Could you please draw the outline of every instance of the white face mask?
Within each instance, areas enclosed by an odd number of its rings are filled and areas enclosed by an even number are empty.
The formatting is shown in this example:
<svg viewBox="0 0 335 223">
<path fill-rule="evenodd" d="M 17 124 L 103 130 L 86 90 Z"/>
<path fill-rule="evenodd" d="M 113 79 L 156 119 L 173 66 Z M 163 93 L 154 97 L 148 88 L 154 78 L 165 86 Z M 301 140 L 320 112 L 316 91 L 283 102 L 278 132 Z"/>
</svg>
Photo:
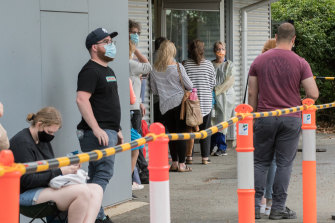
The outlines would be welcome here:
<svg viewBox="0 0 335 223">
<path fill-rule="evenodd" d="M 114 43 L 112 41 L 112 43 L 104 45 L 105 51 L 106 49 L 105 56 L 106 56 L 110 58 L 115 58 L 116 54 L 116 47 Z"/>
<path fill-rule="evenodd" d="M 131 33 L 130 36 L 131 41 L 136 45 L 138 45 L 139 41 L 139 36 L 136 32 L 135 34 Z"/>
</svg>

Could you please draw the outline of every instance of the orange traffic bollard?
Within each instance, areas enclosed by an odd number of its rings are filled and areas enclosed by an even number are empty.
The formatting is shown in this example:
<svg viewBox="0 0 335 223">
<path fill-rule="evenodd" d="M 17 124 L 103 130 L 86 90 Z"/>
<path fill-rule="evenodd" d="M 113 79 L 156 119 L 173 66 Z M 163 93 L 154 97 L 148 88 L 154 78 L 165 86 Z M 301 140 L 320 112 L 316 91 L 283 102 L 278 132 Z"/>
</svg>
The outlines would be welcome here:
<svg viewBox="0 0 335 223">
<path fill-rule="evenodd" d="M 20 185 L 20 178 L 21 174 L 18 170 L 17 171 L 5 173 L 3 176 L 0 176 L 0 199 L 1 197 L 0 206 L 0 223 L 19 223 L 19 207 Z M 2 166 L 11 167 L 14 163 L 14 158 L 11 150 L 3 150 L 0 154 L 0 167 Z"/>
<path fill-rule="evenodd" d="M 316 191 L 316 136 L 315 132 L 316 128 L 316 114 L 316 107 L 314 107 L 314 100 L 310 99 L 306 99 L 301 102 L 305 105 L 310 106 L 307 110 L 303 110 L 302 115 L 302 137 L 303 159 L 302 163 L 303 181 L 303 223 L 317 223 L 317 214 Z"/>
<path fill-rule="evenodd" d="M 236 149 L 237 153 L 238 168 L 238 188 L 237 192 L 238 196 L 238 205 L 239 223 L 255 223 L 255 204 L 254 175 L 254 170 L 253 153 L 254 149 L 253 144 L 253 118 L 251 115 L 246 117 L 240 121 L 236 123 L 237 129 L 237 145 Z M 245 113 L 249 113 L 253 110 L 251 106 L 244 104 L 239 104 L 235 109 L 236 112 L 241 114 Z"/>
<path fill-rule="evenodd" d="M 149 174 L 150 196 L 150 223 L 170 223 L 170 204 L 169 181 L 169 175 L 168 152 L 168 145 L 169 139 L 166 137 L 159 137 L 154 141 L 148 143 L 149 149 Z M 165 133 L 165 127 L 160 123 L 153 123 L 150 127 L 150 133 L 158 135 Z"/>
</svg>

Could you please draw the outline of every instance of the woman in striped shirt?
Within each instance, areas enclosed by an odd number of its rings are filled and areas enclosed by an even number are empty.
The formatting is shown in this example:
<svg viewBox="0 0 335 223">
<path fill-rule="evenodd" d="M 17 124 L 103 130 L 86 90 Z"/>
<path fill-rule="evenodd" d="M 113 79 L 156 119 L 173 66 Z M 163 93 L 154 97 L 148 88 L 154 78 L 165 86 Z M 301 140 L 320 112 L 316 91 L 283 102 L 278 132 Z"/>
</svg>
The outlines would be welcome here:
<svg viewBox="0 0 335 223">
<path fill-rule="evenodd" d="M 204 58 L 204 42 L 199 40 L 195 40 L 189 45 L 188 54 L 189 59 L 184 62 L 184 66 L 188 75 L 197 91 L 200 102 L 200 105 L 203 117 L 203 124 L 199 125 L 200 130 L 207 129 L 210 125 L 211 114 L 212 104 L 212 92 L 214 87 L 216 83 L 215 74 L 215 70 L 212 63 Z M 200 140 L 201 153 L 202 157 L 202 164 L 206 164 L 210 163 L 209 157 L 210 149 L 210 137 Z M 194 141 L 190 140 L 187 147 L 187 163 L 192 163 L 192 152 Z"/>
<path fill-rule="evenodd" d="M 154 64 L 154 68 L 150 75 L 150 83 L 153 94 L 159 95 L 159 105 L 161 113 L 163 116 L 164 123 L 170 133 L 177 133 L 186 132 L 186 124 L 185 120 L 180 120 L 180 116 L 181 104 L 184 93 L 184 90 L 181 84 L 177 66 L 180 66 L 181 76 L 186 90 L 191 90 L 193 86 L 191 81 L 187 75 L 183 66 L 175 62 L 174 58 L 176 54 L 176 49 L 174 44 L 170 40 L 165 40 L 158 49 L 156 60 Z M 188 172 L 192 170 L 185 165 L 186 147 L 185 140 L 169 141 L 170 152 L 172 159 L 172 164 L 169 171 Z"/>
</svg>

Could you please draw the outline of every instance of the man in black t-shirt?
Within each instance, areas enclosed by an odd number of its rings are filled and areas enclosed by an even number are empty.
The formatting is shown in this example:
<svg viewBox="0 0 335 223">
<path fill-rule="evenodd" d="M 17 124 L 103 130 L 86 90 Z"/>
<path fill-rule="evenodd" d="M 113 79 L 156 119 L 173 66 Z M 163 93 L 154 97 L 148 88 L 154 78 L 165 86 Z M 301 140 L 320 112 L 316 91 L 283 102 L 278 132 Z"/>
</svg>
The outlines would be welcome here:
<svg viewBox="0 0 335 223">
<path fill-rule="evenodd" d="M 77 92 L 77 97 L 76 101 L 82 117 L 81 121 L 77 127 L 77 133 L 82 152 L 87 152 L 98 149 L 103 149 L 108 147 L 112 147 L 119 143 L 123 143 L 123 138 L 120 125 L 121 113 L 117 82 L 116 77 L 112 69 L 108 66 L 108 62 L 113 61 L 116 53 L 116 48 L 112 38 L 118 35 L 117 31 L 109 34 L 104 28 L 98 28 L 90 33 L 86 39 L 86 47 L 90 54 L 91 58 L 84 66 L 78 75 Z M 105 157 L 97 161 L 89 162 L 88 172 L 89 176 L 89 183 L 97 183 L 102 187 L 104 191 L 109 181 L 113 176 L 114 162 L 115 156 Z M 97 217 L 96 223 L 108 223 L 113 222 L 104 213 L 102 206 Z"/>
</svg>

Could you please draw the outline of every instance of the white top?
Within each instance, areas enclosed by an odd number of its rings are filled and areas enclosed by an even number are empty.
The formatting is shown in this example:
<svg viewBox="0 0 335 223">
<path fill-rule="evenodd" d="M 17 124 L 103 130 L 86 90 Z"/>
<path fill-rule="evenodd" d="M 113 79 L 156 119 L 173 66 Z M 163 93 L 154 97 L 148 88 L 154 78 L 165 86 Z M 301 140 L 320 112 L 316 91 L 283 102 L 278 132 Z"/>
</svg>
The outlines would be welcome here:
<svg viewBox="0 0 335 223">
<path fill-rule="evenodd" d="M 184 94 L 184 91 L 180 81 L 180 79 L 177 68 L 177 65 L 169 65 L 166 71 L 162 72 L 159 72 L 156 70 L 154 68 L 150 75 L 150 84 L 153 94 L 159 95 L 159 99 L 160 109 L 161 113 L 164 114 L 168 111 L 180 105 Z M 182 79 L 184 83 L 186 90 L 190 90 L 193 88 L 193 84 L 187 75 L 185 69 L 182 64 L 179 63 Z"/>
<path fill-rule="evenodd" d="M 132 82 L 133 88 L 136 98 L 136 100 L 134 104 L 132 105 L 130 105 L 130 110 L 139 110 L 140 108 L 141 99 L 140 95 L 141 91 L 141 85 L 140 74 L 145 74 L 149 73 L 152 69 L 150 63 L 142 63 L 132 59 L 130 59 L 129 62 L 129 64 L 130 78 Z"/>
</svg>

